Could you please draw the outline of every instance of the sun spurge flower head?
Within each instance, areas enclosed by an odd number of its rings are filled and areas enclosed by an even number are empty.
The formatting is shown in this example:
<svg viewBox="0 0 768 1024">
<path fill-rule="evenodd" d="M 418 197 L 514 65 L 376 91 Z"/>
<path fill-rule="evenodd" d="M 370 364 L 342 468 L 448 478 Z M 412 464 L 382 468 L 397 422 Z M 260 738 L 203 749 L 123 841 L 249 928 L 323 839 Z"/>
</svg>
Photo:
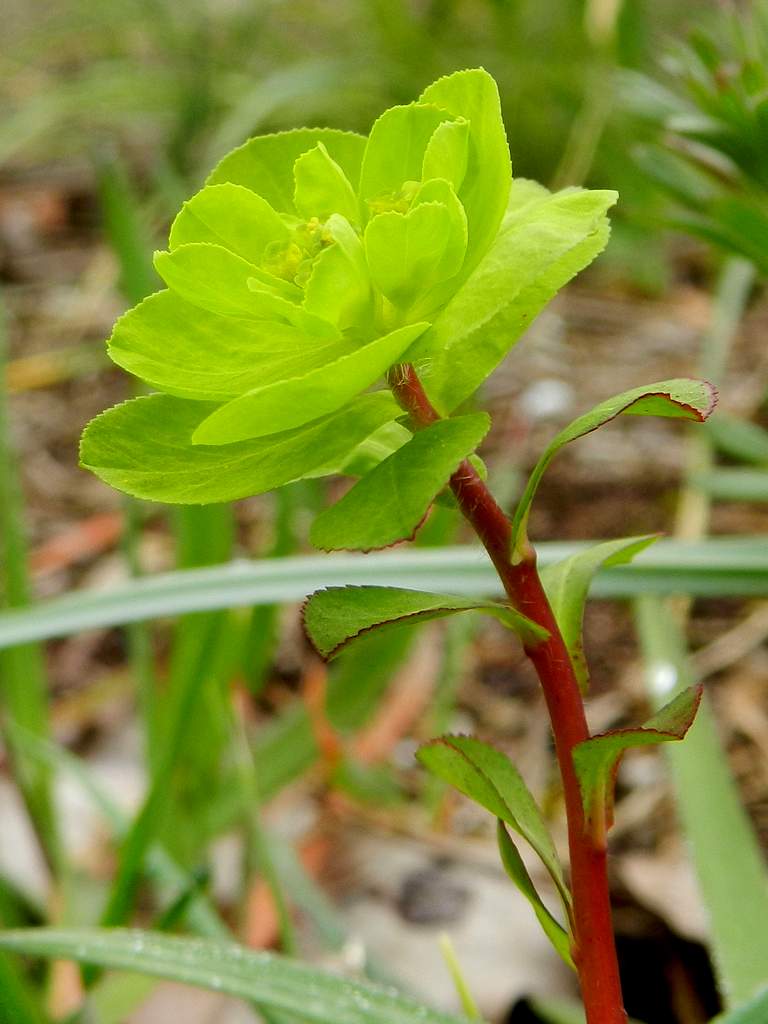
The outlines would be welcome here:
<svg viewBox="0 0 768 1024">
<path fill-rule="evenodd" d="M 254 138 L 221 160 L 203 189 L 185 203 L 170 230 L 168 250 L 156 254 L 155 267 L 167 286 L 119 319 L 108 347 L 114 361 L 161 392 L 128 402 L 96 418 L 83 435 L 82 462 L 108 482 L 139 497 L 178 502 L 219 502 L 265 491 L 302 477 L 338 472 L 365 474 L 410 439 L 389 390 L 371 390 L 396 363 L 416 360 L 433 403 L 446 414 L 472 394 L 556 290 L 596 255 L 607 239 L 605 213 L 615 194 L 572 190 L 553 195 L 531 182 L 512 182 L 508 148 L 495 81 L 483 70 L 467 70 L 439 79 L 415 102 L 386 110 L 365 136 L 329 129 L 301 129 Z M 463 432 L 461 458 L 475 447 L 487 426 Z"/>
</svg>

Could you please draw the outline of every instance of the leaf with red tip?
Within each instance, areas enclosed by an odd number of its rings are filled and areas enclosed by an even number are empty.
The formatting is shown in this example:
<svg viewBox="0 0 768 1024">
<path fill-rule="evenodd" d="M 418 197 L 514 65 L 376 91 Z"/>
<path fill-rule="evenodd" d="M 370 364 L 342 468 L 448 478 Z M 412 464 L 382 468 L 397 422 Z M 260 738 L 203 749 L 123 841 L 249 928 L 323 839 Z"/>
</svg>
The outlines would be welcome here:
<svg viewBox="0 0 768 1024">
<path fill-rule="evenodd" d="M 476 611 L 493 616 L 518 634 L 525 642 L 546 639 L 546 631 L 518 612 L 507 606 L 488 601 L 464 598 L 405 589 L 373 586 L 330 587 L 316 592 L 307 601 L 303 610 L 304 624 L 309 638 L 322 658 L 332 659 L 349 643 L 373 630 L 402 624 L 440 618 L 466 611 Z"/>
<path fill-rule="evenodd" d="M 703 422 L 713 412 L 718 396 L 717 390 L 710 382 L 684 378 L 668 380 L 632 389 L 606 400 L 576 419 L 557 435 L 545 450 L 531 473 L 524 493 L 517 506 L 512 527 L 512 547 L 513 553 L 524 539 L 531 505 L 542 476 L 552 460 L 562 447 L 602 426 L 622 414 L 681 418 Z"/>
<path fill-rule="evenodd" d="M 578 777 L 587 826 L 597 840 L 602 841 L 612 821 L 614 783 L 619 763 L 625 751 L 630 748 L 682 740 L 693 722 L 702 696 L 702 686 L 698 685 L 684 690 L 639 728 L 618 730 L 594 736 L 576 746 L 573 751 L 574 766 Z"/>
</svg>

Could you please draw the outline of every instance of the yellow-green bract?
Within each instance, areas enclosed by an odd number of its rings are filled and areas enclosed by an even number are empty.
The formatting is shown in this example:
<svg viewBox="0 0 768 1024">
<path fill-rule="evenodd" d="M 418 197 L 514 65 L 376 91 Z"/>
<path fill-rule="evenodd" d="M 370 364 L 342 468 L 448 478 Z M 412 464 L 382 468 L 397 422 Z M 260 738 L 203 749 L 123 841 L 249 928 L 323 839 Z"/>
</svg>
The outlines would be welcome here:
<svg viewBox="0 0 768 1024">
<path fill-rule="evenodd" d="M 474 392 L 556 290 L 595 256 L 607 241 L 606 211 L 615 194 L 571 189 L 554 195 L 528 181 L 514 183 L 496 84 L 485 71 L 475 68 L 446 76 L 428 87 L 417 101 L 385 110 L 366 136 L 327 128 L 306 128 L 253 138 L 220 161 L 203 189 L 186 202 L 172 225 L 167 251 L 156 253 L 155 268 L 168 287 L 127 312 L 116 324 L 108 348 L 114 361 L 162 393 L 109 411 L 89 424 L 82 442 L 82 463 L 114 486 L 144 498 L 173 502 L 229 500 L 273 489 L 295 479 L 343 470 L 367 474 L 409 439 L 400 411 L 382 390 L 380 401 L 360 402 L 364 393 L 379 386 L 392 365 L 414 360 L 433 405 L 446 415 Z M 426 508 L 468 451 L 458 446 L 455 465 L 444 465 L 440 481 L 424 481 L 424 495 L 414 495 L 414 509 Z"/>
</svg>

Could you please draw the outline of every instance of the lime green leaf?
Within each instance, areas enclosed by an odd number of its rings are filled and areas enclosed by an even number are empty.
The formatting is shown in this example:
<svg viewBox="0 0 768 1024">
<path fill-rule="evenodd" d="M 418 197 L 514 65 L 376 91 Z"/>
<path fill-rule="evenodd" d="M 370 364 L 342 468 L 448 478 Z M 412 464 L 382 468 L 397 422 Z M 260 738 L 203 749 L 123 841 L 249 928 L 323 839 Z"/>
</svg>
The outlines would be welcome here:
<svg viewBox="0 0 768 1024">
<path fill-rule="evenodd" d="M 443 415 L 450 412 L 470 396 L 499 363 L 557 291 L 603 249 L 609 237 L 605 212 L 615 200 L 615 193 L 572 190 L 552 195 L 541 187 L 520 179 L 513 184 L 510 211 L 490 251 L 435 319 L 433 325 L 414 349 L 414 361 L 423 363 L 422 380 L 433 403 Z"/>
<path fill-rule="evenodd" d="M 466 213 L 451 184 L 445 179 L 435 178 L 421 185 L 414 198 L 412 209 L 416 208 L 423 203 L 439 203 L 447 209 L 450 222 L 448 238 L 442 259 L 433 272 L 435 279 L 442 280 L 452 277 L 461 270 L 466 252 L 468 233 Z"/>
<path fill-rule="evenodd" d="M 334 213 L 326 223 L 326 228 L 335 243 L 323 250 L 315 260 L 309 279 L 305 287 L 304 308 L 339 326 L 342 330 L 356 323 L 370 322 L 371 288 L 364 250 L 360 238 L 345 218 Z"/>
<path fill-rule="evenodd" d="M 340 214 L 352 223 L 359 221 L 358 203 L 355 192 L 341 167 L 330 156 L 326 147 L 320 142 L 313 148 L 299 157 L 294 166 L 294 205 L 299 214 L 307 219 L 316 217 L 323 221 L 335 213 Z"/>
<path fill-rule="evenodd" d="M 566 908 L 570 907 L 570 896 L 551 836 L 539 808 L 519 772 L 507 756 L 494 747 L 472 737 L 448 735 L 432 741 L 419 749 L 417 757 L 425 768 L 453 786 L 507 824 L 530 844 L 545 865 L 563 900 Z"/>
<path fill-rule="evenodd" d="M 583 646 L 582 630 L 583 618 L 588 592 L 594 576 L 601 567 L 628 563 L 640 552 L 656 540 L 656 535 L 615 540 L 599 544 L 541 570 L 541 579 L 558 625 L 569 652 L 582 692 L 586 692 L 589 679 L 588 668 Z"/>
<path fill-rule="evenodd" d="M 452 224 L 448 208 L 441 203 L 432 202 L 414 206 L 405 214 L 390 211 L 378 214 L 368 223 L 364 237 L 365 251 L 372 281 L 387 299 L 402 309 L 408 309 L 417 297 L 441 279 L 440 269 L 448 255 Z"/>
<path fill-rule="evenodd" d="M 292 377 L 332 361 L 351 350 L 351 343 L 332 331 L 330 336 L 309 335 L 286 323 L 231 317 L 222 317 L 191 305 L 170 290 L 150 296 L 118 319 L 109 343 L 109 354 L 115 363 L 161 390 L 178 397 L 212 401 L 230 399 L 257 386 Z"/>
<path fill-rule="evenodd" d="M 363 476 L 401 447 L 412 437 L 412 432 L 395 419 L 380 428 L 362 442 L 342 461 L 331 466 L 323 467 L 319 475 L 347 475 L 353 477 Z"/>
<path fill-rule="evenodd" d="M 438 125 L 430 138 L 425 151 L 421 177 L 424 182 L 436 178 L 447 179 L 457 192 L 461 186 L 466 173 L 469 143 L 469 122 L 463 118 L 458 118 L 454 121 L 446 121 Z"/>
<path fill-rule="evenodd" d="M 315 546 L 325 550 L 351 549 L 370 550 L 387 546 L 412 537 L 425 517 L 433 500 L 465 457 L 475 449 L 489 429 L 490 419 L 485 413 L 477 413 L 435 423 L 421 431 L 364 477 L 338 502 L 320 514 L 311 528 L 310 539 Z"/>
<path fill-rule="evenodd" d="M 325 365 L 296 377 L 250 391 L 213 411 L 195 430 L 192 442 L 203 445 L 219 445 L 265 436 L 300 426 L 334 411 L 371 385 L 389 369 L 427 326 L 422 322 L 401 328 L 375 340 Z"/>
<path fill-rule="evenodd" d="M 529 511 L 539 483 L 550 462 L 564 445 L 585 435 L 623 414 L 681 418 L 702 422 L 712 413 L 717 400 L 717 390 L 709 382 L 684 378 L 663 381 L 635 388 L 608 399 L 576 419 L 557 435 L 547 447 L 530 475 L 525 491 L 516 508 L 512 529 L 513 547 L 525 531 Z"/>
<path fill-rule="evenodd" d="M 596 837 L 603 837 L 612 823 L 613 793 L 615 777 L 621 757 L 628 748 L 658 744 L 671 741 L 682 740 L 693 722 L 704 690 L 700 685 L 685 689 L 659 711 L 640 728 L 617 730 L 595 736 L 573 747 L 573 759 L 579 783 L 587 826 Z"/>
<path fill-rule="evenodd" d="M 125 929 L 56 930 L 39 928 L 4 932 L 0 936 L 0 948 L 27 954 L 94 964 L 108 969 L 132 971 L 213 990 L 318 1024 L 467 1024 L 462 1018 L 432 1010 L 393 990 L 339 976 L 275 954 L 252 951 L 236 944 L 206 939 L 196 939 Z"/>
<path fill-rule="evenodd" d="M 295 214 L 293 169 L 297 158 L 322 142 L 330 156 L 340 167 L 355 189 L 359 180 L 361 160 L 366 147 L 366 137 L 354 133 L 330 129 L 314 129 L 302 128 L 253 138 L 223 158 L 208 178 L 207 185 L 229 182 L 244 186 L 261 196 L 278 212 Z"/>
<path fill-rule="evenodd" d="M 258 265 L 268 244 L 272 242 L 288 242 L 289 229 L 281 218 L 263 198 L 242 186 L 227 183 L 204 188 L 183 205 L 170 230 L 169 245 L 171 250 L 185 244 L 204 242 L 221 245 L 248 261 Z"/>
<path fill-rule="evenodd" d="M 431 104 L 412 103 L 407 105 L 393 107 L 384 112 L 374 124 L 371 130 L 362 163 L 359 193 L 363 202 L 396 197 L 406 182 L 417 182 L 421 180 L 423 162 L 428 143 L 436 128 L 444 121 L 452 119 L 451 115 Z"/>
<path fill-rule="evenodd" d="M 190 436 L 212 407 L 206 403 L 185 401 L 163 395 L 151 395 L 129 401 L 104 412 L 86 427 L 81 446 L 81 463 L 112 486 L 138 497 L 166 502 L 194 504 L 229 501 L 270 490 L 311 473 L 322 464 L 342 460 L 349 451 L 398 413 L 397 405 L 387 392 L 379 392 L 362 396 L 334 414 L 297 430 L 287 431 L 264 440 L 241 442 L 220 447 L 192 445 Z"/>
<path fill-rule="evenodd" d="M 498 90 L 494 79 L 482 69 L 471 69 L 457 72 L 440 79 L 428 87 L 421 96 L 420 102 L 432 103 L 456 117 L 465 118 L 469 123 L 469 144 L 466 172 L 458 194 L 466 210 L 469 227 L 466 271 L 471 270 L 487 251 L 498 231 L 506 209 L 511 183 L 511 168 L 508 144 L 501 114 Z"/>
<path fill-rule="evenodd" d="M 533 883 L 522 859 L 502 820 L 497 819 L 497 841 L 502 862 L 506 872 L 510 878 L 530 903 L 544 931 L 558 954 L 569 967 L 574 968 L 570 950 L 571 944 L 569 935 L 544 904 Z"/>
<path fill-rule="evenodd" d="M 155 268 L 168 286 L 189 303 L 220 315 L 246 317 L 272 317 L 272 313 L 261 305 L 248 284 L 249 279 L 257 279 L 262 288 L 273 289 L 276 297 L 300 302 L 302 292 L 293 285 L 267 274 L 251 263 L 222 246 L 208 243 L 190 243 L 179 247 L 170 252 L 156 252 L 154 259 Z"/>
<path fill-rule="evenodd" d="M 323 658 L 332 659 L 347 645 L 372 630 L 445 617 L 464 611 L 476 611 L 491 615 L 522 637 L 524 641 L 546 639 L 546 631 L 521 614 L 506 606 L 493 602 L 390 587 L 366 586 L 350 587 L 334 587 L 318 591 L 307 600 L 303 612 L 304 627 L 315 648 Z"/>
</svg>

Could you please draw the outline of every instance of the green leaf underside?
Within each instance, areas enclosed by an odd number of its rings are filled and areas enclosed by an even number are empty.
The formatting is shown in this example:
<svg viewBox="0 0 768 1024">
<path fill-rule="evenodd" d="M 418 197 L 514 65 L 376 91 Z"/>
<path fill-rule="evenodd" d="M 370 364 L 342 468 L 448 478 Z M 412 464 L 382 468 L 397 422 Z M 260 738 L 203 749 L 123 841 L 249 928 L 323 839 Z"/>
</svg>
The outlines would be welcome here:
<svg viewBox="0 0 768 1024">
<path fill-rule="evenodd" d="M 429 85 L 420 98 L 420 102 L 433 103 L 455 116 L 469 120 L 470 130 L 466 171 L 458 194 L 467 214 L 469 230 L 465 273 L 469 273 L 495 237 L 504 216 L 511 185 L 511 164 L 506 133 L 501 115 L 498 89 L 493 78 L 482 69 L 467 69 L 444 77 Z"/>
<path fill-rule="evenodd" d="M 264 255 L 264 251 L 271 242 L 287 242 L 289 235 L 288 227 L 265 199 L 243 186 L 227 183 L 204 188 L 184 204 L 171 227 L 168 246 L 172 250 L 182 245 L 201 242 L 221 245 L 250 262 L 259 265 Z"/>
<path fill-rule="evenodd" d="M 484 412 L 436 422 L 420 432 L 357 482 L 336 504 L 325 510 L 315 519 L 310 534 L 311 543 L 324 550 L 372 550 L 385 547 L 412 537 L 425 517 L 433 500 L 465 457 L 474 451 L 489 429 L 490 419 Z"/>
<path fill-rule="evenodd" d="M 566 906 L 570 906 L 570 896 L 553 842 L 540 810 L 517 769 L 506 755 L 492 746 L 472 737 L 447 735 L 422 746 L 416 756 L 425 768 L 453 786 L 507 824 L 527 841 L 539 856 L 555 884 Z"/>
<path fill-rule="evenodd" d="M 447 415 L 475 392 L 486 377 L 494 370 L 556 292 L 604 248 L 609 234 L 606 213 L 617 197 L 613 192 L 568 191 L 554 194 L 526 180 L 516 180 L 510 195 L 510 208 L 495 242 L 472 274 L 435 318 L 431 327 L 414 347 L 413 358 L 429 396 L 440 412 Z"/>
<path fill-rule="evenodd" d="M 320 143 L 324 145 L 331 158 L 340 166 L 353 188 L 357 188 L 361 163 L 367 140 L 363 135 L 332 129 L 302 128 L 270 135 L 255 137 L 223 158 L 208 178 L 206 184 L 211 185 L 227 182 L 241 185 L 260 195 L 278 212 L 295 214 L 293 167 L 297 159 Z"/>
<path fill-rule="evenodd" d="M 191 305 L 171 290 L 154 294 L 126 313 L 116 323 L 109 345 L 109 354 L 115 363 L 161 390 L 179 397 L 210 401 L 226 401 L 254 388 L 286 379 L 330 363 L 353 350 L 353 343 L 337 334 L 309 335 L 291 324 L 235 317 L 223 317 Z"/>
<path fill-rule="evenodd" d="M 76 930 L 31 929 L 24 931 L 5 931 L 0 937 L 0 948 L 27 954 L 94 964 L 109 969 L 131 971 L 180 982 L 230 995 L 318 1024 L 467 1024 L 465 1019 L 432 1010 L 391 989 L 356 981 L 271 953 L 255 952 L 234 944 L 124 929 Z"/>
<path fill-rule="evenodd" d="M 512 544 L 516 543 L 525 529 L 530 508 L 539 483 L 550 462 L 562 447 L 602 426 L 622 414 L 680 418 L 702 422 L 711 414 L 717 401 L 717 391 L 713 385 L 705 381 L 689 379 L 672 379 L 636 388 L 610 398 L 575 420 L 559 433 L 548 446 L 531 473 L 524 493 L 517 506 L 512 526 Z"/>
<path fill-rule="evenodd" d="M 655 535 L 642 537 L 627 538 L 604 542 L 541 570 L 541 580 L 572 661 L 575 673 L 582 691 L 586 692 L 589 680 L 588 666 L 583 647 L 582 627 L 585 606 L 590 586 L 599 568 L 628 563 L 638 554 L 659 538 Z"/>
<path fill-rule="evenodd" d="M 617 730 L 591 737 L 574 748 L 573 757 L 582 797 L 585 817 L 589 825 L 602 832 L 612 824 L 614 782 L 620 760 L 626 749 L 682 740 L 693 722 L 701 699 L 703 688 L 699 685 L 685 690 L 662 708 L 640 728 Z"/>
<path fill-rule="evenodd" d="M 502 820 L 497 819 L 497 840 L 501 860 L 507 874 L 531 905 L 542 928 L 558 954 L 568 966 L 575 969 L 570 950 L 571 942 L 568 933 L 554 917 L 541 899 L 531 879 L 528 871 Z"/>
<path fill-rule="evenodd" d="M 546 631 L 511 608 L 494 602 L 388 587 L 364 586 L 330 588 L 316 592 L 306 602 L 303 612 L 304 625 L 313 645 L 323 658 L 332 659 L 349 643 L 375 629 L 402 624 L 446 617 L 463 611 L 476 611 L 493 616 L 526 640 L 546 639 Z"/>
<path fill-rule="evenodd" d="M 342 461 L 361 442 L 401 412 L 390 394 L 383 391 L 361 396 L 332 415 L 311 424 L 261 440 L 242 442 L 219 447 L 192 445 L 190 436 L 212 408 L 209 404 L 182 400 L 164 395 L 153 395 L 131 400 L 106 411 L 90 423 L 84 432 L 81 449 L 81 463 L 112 486 L 138 497 L 165 502 L 194 504 L 229 501 L 267 491 L 309 474 L 323 464 Z"/>
<path fill-rule="evenodd" d="M 427 326 L 424 322 L 402 327 L 305 374 L 251 391 L 234 399 L 211 413 L 194 432 L 193 443 L 204 445 L 220 445 L 264 436 L 297 427 L 334 411 L 384 375 Z"/>
</svg>

